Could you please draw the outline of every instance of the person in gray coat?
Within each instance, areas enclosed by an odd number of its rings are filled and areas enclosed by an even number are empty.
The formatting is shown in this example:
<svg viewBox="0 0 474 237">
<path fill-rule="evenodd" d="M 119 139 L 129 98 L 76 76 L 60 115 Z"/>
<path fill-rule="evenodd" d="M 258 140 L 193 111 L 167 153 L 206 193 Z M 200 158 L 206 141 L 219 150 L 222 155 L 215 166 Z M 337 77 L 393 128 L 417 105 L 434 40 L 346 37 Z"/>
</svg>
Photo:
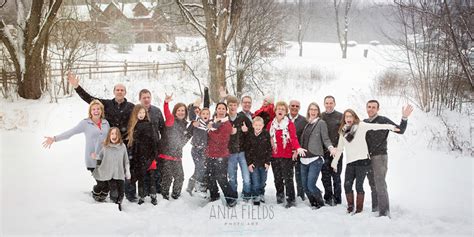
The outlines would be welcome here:
<svg viewBox="0 0 474 237">
<path fill-rule="evenodd" d="M 301 166 L 300 165 L 301 173 L 301 179 L 304 190 L 309 200 L 311 205 L 314 209 L 318 209 L 324 205 L 324 201 L 322 197 L 321 192 L 316 185 L 317 180 L 324 162 L 324 151 L 323 146 L 327 148 L 331 153 L 335 153 L 335 150 L 328 135 L 327 125 L 326 122 L 320 119 L 320 107 L 314 102 L 308 106 L 307 117 L 308 122 L 302 132 L 300 140 L 301 142 L 301 147 L 307 150 L 306 155 L 300 158 Z"/>
<path fill-rule="evenodd" d="M 110 189 L 110 199 L 115 203 L 119 205 L 119 210 L 121 210 L 121 205 L 124 195 L 124 179 L 130 180 L 131 176 L 127 148 L 123 142 L 120 131 L 117 127 L 112 127 L 109 132 L 101 150 L 97 156 L 94 152 L 91 156 L 94 159 L 102 161 L 93 172 L 93 176 L 97 181 L 98 184 L 94 187 L 94 192 L 100 192 L 106 189 Z"/>
<path fill-rule="evenodd" d="M 45 136 L 45 140 L 43 143 L 43 147 L 47 148 L 51 147 L 52 143 L 68 139 L 74 135 L 82 133 L 84 134 L 86 142 L 84 158 L 87 170 L 93 172 L 97 164 L 96 160 L 92 159 L 91 154 L 94 153 L 98 153 L 102 147 L 102 143 L 105 139 L 110 128 L 109 123 L 104 118 L 104 107 L 102 103 L 98 100 L 94 100 L 89 104 L 88 114 L 88 118 L 81 120 L 76 126 L 71 129 L 53 137 Z"/>
</svg>

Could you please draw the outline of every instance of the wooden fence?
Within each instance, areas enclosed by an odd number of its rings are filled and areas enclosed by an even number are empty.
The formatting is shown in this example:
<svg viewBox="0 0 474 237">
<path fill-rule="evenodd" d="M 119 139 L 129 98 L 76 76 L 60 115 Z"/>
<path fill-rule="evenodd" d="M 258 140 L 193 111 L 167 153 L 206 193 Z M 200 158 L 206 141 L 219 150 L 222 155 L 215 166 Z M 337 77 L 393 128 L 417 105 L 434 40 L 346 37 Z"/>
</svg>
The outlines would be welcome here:
<svg viewBox="0 0 474 237">
<path fill-rule="evenodd" d="M 186 61 L 168 63 L 152 62 L 126 61 L 128 60 L 120 61 L 107 61 L 85 60 L 81 60 L 76 62 L 70 70 L 72 71 L 77 75 L 87 75 L 89 79 L 98 74 L 104 74 L 119 73 L 125 76 L 131 72 L 144 72 L 157 74 L 158 72 L 163 70 L 178 69 L 185 71 L 186 69 Z M 54 78 L 64 78 L 66 73 L 64 69 L 61 69 L 61 60 L 53 59 L 49 62 L 46 75 L 50 81 Z M 0 78 L 1 84 L 5 89 L 10 84 L 16 84 L 17 81 L 15 72 L 8 72 L 3 68 L 1 69 Z"/>
</svg>

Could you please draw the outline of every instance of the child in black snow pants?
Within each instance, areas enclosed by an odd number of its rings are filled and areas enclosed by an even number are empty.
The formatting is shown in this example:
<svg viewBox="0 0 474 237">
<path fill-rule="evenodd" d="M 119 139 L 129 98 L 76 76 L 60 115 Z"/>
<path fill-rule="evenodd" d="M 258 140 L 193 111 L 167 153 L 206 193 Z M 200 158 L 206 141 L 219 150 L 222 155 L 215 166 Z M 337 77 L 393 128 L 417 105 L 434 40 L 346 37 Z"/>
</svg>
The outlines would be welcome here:
<svg viewBox="0 0 474 237">
<path fill-rule="evenodd" d="M 92 174 L 98 183 L 94 188 L 94 192 L 99 192 L 99 190 L 110 189 L 110 199 L 119 205 L 119 209 L 121 210 L 121 205 L 124 195 L 124 191 L 123 187 L 125 179 L 131 179 L 127 149 L 122 140 L 121 133 L 117 127 L 112 127 L 109 131 L 107 137 L 99 154 L 92 153 L 92 158 L 102 162 L 97 162 L 97 167 Z"/>
</svg>

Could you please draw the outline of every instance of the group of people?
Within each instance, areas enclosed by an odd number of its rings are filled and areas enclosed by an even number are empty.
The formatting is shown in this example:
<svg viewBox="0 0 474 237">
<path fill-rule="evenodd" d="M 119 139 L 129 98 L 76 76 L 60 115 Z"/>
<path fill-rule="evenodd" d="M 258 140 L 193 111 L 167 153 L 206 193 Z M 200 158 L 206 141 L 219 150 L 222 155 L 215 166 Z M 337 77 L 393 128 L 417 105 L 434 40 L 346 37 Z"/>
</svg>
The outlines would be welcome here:
<svg viewBox="0 0 474 237">
<path fill-rule="evenodd" d="M 239 195 L 237 173 L 240 167 L 242 179 L 241 200 L 258 205 L 265 202 L 265 189 L 268 170 L 272 168 L 276 192 L 276 202 L 288 208 L 296 205 L 296 195 L 304 201 L 308 199 L 312 208 L 317 209 L 326 205 L 334 206 L 342 203 L 341 175 L 343 151 L 346 161 L 344 186 L 348 213 L 358 213 L 363 210 L 364 196 L 363 183 L 367 175 L 372 193 L 372 210 L 382 216 L 390 216 L 389 201 L 385 179 L 387 171 L 387 139 L 389 131 L 403 134 L 407 126 L 407 120 L 414 108 L 408 104 L 403 109 L 400 125 L 377 113 L 380 107 L 378 100 L 369 100 L 366 105 L 368 118 L 362 121 L 353 110 L 348 109 L 341 113 L 335 110 L 336 102 L 334 96 L 325 96 L 323 113 L 316 102 L 309 103 L 305 116 L 300 115 L 300 101 L 293 100 L 288 103 L 281 101 L 274 103 L 270 97 L 266 97 L 261 108 L 252 113 L 252 98 L 244 95 L 240 100 L 221 91 L 221 101 L 217 103 L 213 115 L 209 109 L 210 103 L 207 87 L 205 91 L 203 108 L 200 99 L 190 104 L 176 103 L 171 112 L 169 105 L 174 96 L 166 94 L 163 107 L 164 115 L 158 107 L 151 105 L 151 92 L 145 88 L 139 92 L 139 104 L 135 105 L 127 101 L 125 85 L 120 84 L 114 85 L 114 99 L 101 99 L 93 97 L 80 86 L 78 78 L 70 72 L 67 79 L 80 97 L 89 104 L 88 116 L 72 129 L 53 137 L 45 137 L 44 146 L 49 148 L 52 143 L 67 139 L 75 134 L 84 133 L 86 138 L 85 157 L 86 166 L 97 182 L 92 191 L 93 198 L 97 201 L 105 201 L 108 196 L 120 207 L 124 196 L 131 202 L 144 203 L 146 196 L 151 197 L 151 203 L 156 205 L 158 192 L 165 199 L 179 199 L 184 181 L 184 175 L 182 163 L 183 147 L 191 140 L 191 153 L 194 163 L 194 173 L 189 180 L 186 190 L 191 195 L 206 196 L 210 202 L 220 199 L 219 184 L 228 207 L 236 206 Z M 324 189 L 324 196 L 316 184 L 320 174 Z M 138 182 L 138 199 L 135 195 Z M 353 188 L 354 180 L 356 192 L 354 196 Z M 239 103 L 243 109 L 238 113 Z M 294 184 L 296 178 L 296 191 Z"/>
</svg>

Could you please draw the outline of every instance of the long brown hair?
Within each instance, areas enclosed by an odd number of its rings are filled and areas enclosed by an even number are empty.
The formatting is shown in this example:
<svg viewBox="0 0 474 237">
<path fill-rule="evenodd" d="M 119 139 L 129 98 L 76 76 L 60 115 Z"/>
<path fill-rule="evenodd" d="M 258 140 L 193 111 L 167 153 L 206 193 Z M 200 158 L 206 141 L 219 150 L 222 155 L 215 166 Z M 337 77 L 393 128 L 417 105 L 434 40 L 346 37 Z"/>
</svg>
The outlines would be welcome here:
<svg viewBox="0 0 474 237">
<path fill-rule="evenodd" d="M 121 144 L 123 143 L 122 136 L 120 131 L 121 130 L 116 127 L 112 127 L 111 129 L 110 127 L 108 134 L 107 133 L 107 138 L 104 140 L 103 145 L 104 147 L 109 145 L 111 143 L 111 139 L 110 139 L 112 131 L 115 130 L 116 130 L 116 133 L 118 138 L 118 142 L 115 144 Z"/>
<path fill-rule="evenodd" d="M 311 102 L 313 103 L 310 103 L 307 109 L 306 119 L 309 121 L 310 117 L 310 110 L 311 106 L 315 106 L 318 110 L 317 117 L 320 117 L 321 113 L 319 105 L 315 102 Z"/>
<path fill-rule="evenodd" d="M 355 111 L 351 109 L 346 109 L 348 110 L 345 110 L 342 117 L 341 124 L 338 131 L 340 132 L 338 133 L 342 133 L 342 130 L 346 124 L 345 121 L 345 117 L 346 113 L 350 113 L 354 118 L 354 120 L 353 124 L 358 124 L 360 123 L 360 119 L 359 118 L 355 112 Z"/>
<path fill-rule="evenodd" d="M 130 117 L 128 125 L 128 147 L 132 147 L 131 146 L 133 143 L 133 136 L 135 127 L 138 121 L 138 114 L 141 109 L 144 109 L 145 113 L 145 118 L 143 119 L 150 121 L 148 112 L 146 108 L 142 105 L 140 104 L 136 104 L 138 105 L 135 105 Z"/>
</svg>

